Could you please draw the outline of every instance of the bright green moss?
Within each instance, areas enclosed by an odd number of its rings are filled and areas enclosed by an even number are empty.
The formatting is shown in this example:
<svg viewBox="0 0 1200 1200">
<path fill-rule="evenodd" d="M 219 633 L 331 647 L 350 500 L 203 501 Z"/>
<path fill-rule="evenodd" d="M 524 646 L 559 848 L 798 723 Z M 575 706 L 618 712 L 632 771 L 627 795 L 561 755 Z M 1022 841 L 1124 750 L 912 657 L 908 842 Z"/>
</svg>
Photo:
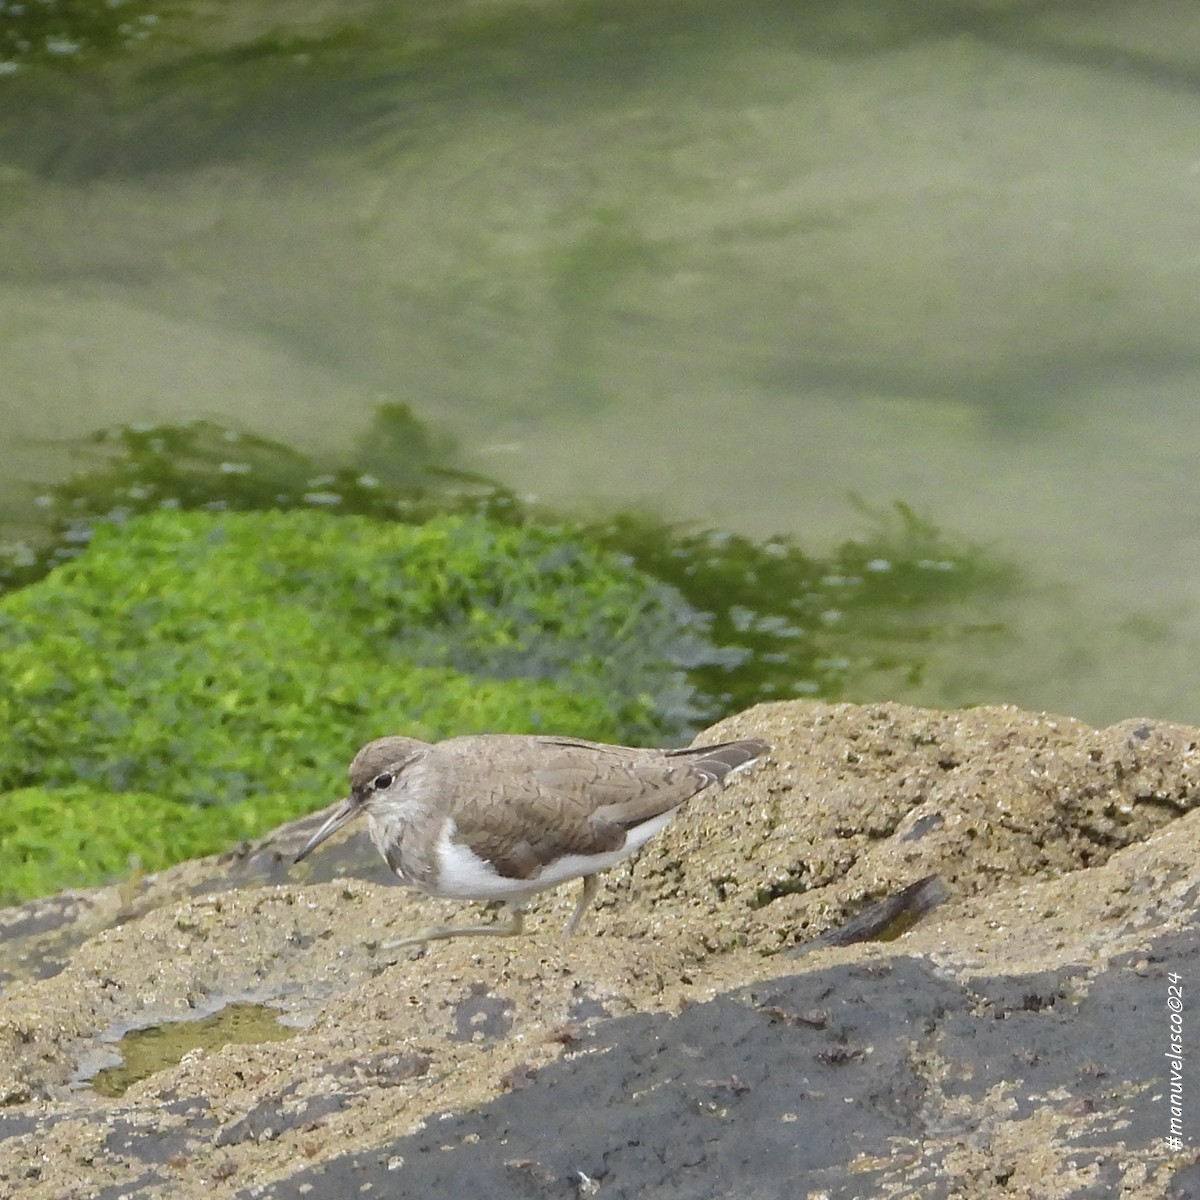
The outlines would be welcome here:
<svg viewBox="0 0 1200 1200">
<path fill-rule="evenodd" d="M 230 806 L 198 808 L 144 793 L 104 793 L 80 786 L 50 790 L 38 788 L 22 789 L 0 796 L 0 905 L 74 886 L 91 884 L 122 876 L 135 867 L 153 872 L 181 859 L 218 852 L 295 815 L 296 799 L 272 794 Z"/>
<path fill-rule="evenodd" d="M 432 739 L 483 730 L 554 731 L 620 741 L 657 735 L 656 702 L 677 683 L 677 671 L 649 655 L 654 642 L 686 639 L 687 613 L 669 590 L 622 564 L 619 559 L 552 529 L 503 526 L 479 517 L 443 517 L 418 526 L 295 511 L 219 514 L 166 512 L 140 517 L 119 528 L 101 526 L 84 556 L 0 600 L 0 791 L 6 815 L 0 842 L 0 876 L 10 896 L 30 871 L 53 888 L 68 880 L 93 881 L 121 869 L 133 852 L 149 867 L 212 849 L 333 800 L 342 786 L 345 763 L 361 741 L 394 731 Z M 82 841 L 57 826 L 56 801 L 66 794 L 80 810 Z"/>
</svg>

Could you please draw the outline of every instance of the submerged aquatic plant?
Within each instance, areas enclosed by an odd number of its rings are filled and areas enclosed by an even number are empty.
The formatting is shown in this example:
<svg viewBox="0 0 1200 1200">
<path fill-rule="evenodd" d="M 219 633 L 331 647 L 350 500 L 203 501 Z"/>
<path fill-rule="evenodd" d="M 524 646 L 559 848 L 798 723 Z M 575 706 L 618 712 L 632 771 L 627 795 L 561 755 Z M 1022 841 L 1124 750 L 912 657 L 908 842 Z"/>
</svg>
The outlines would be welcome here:
<svg viewBox="0 0 1200 1200">
<path fill-rule="evenodd" d="M 119 52 L 148 38 L 160 20 L 166 5 L 148 0 L 21 0 L 0 0 L 0 73 L 7 73 L 35 63 L 62 63 Z"/>
<path fill-rule="evenodd" d="M 46 535 L 40 542 L 0 548 L 0 590 L 24 585 L 83 552 L 96 527 L 158 509 L 217 511 L 312 510 L 420 524 L 445 513 L 472 513 L 515 527 L 544 526 L 628 557 L 633 567 L 673 588 L 689 637 L 661 642 L 662 631 L 631 622 L 613 652 L 626 659 L 658 655 L 687 670 L 686 682 L 655 698 L 667 708 L 662 727 L 680 735 L 760 699 L 862 696 L 863 684 L 896 694 L 920 685 L 932 652 L 950 642 L 974 644 L 994 641 L 1006 632 L 995 616 L 996 603 L 1018 584 L 1014 568 L 983 548 L 957 541 L 898 501 L 891 511 L 872 510 L 856 500 L 868 530 L 822 556 L 811 555 L 786 536 L 759 541 L 731 533 L 669 525 L 643 514 L 621 513 L 601 522 L 583 522 L 522 503 L 512 492 L 493 481 L 446 465 L 454 451 L 449 440 L 432 435 L 403 405 L 384 405 L 349 463 L 329 464 L 270 440 L 201 421 L 181 426 L 119 427 L 94 434 L 81 447 L 93 464 L 47 491 L 41 501 Z M 545 623 L 540 636 L 491 654 L 491 670 L 517 676 L 549 652 L 557 631 Z"/>
</svg>

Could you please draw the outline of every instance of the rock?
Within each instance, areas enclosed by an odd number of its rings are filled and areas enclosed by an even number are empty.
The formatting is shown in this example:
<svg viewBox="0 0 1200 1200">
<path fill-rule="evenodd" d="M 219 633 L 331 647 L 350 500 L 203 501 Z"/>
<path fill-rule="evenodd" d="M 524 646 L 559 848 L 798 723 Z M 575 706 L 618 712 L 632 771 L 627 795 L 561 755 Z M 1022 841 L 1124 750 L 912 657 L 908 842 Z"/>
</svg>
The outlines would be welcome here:
<svg viewBox="0 0 1200 1200">
<path fill-rule="evenodd" d="M 41 900 L 0 914 L 0 1194 L 38 1200 L 214 1196 L 340 1198 L 355 1195 L 614 1197 L 946 1195 L 966 1197 L 1200 1197 L 1186 1087 L 1200 883 L 1200 732 L 1160 722 L 1128 721 L 1099 732 L 1071 719 L 1002 708 L 952 712 L 794 702 L 759 706 L 706 731 L 705 738 L 759 734 L 776 745 L 770 760 L 720 795 L 706 796 L 606 883 L 586 935 L 566 943 L 557 933 L 575 899 L 571 888 L 544 897 L 523 940 L 433 943 L 426 953 L 381 951 L 380 944 L 454 910 L 391 884 L 361 830 L 317 856 L 309 873 L 288 864 L 318 816 L 227 856 L 182 864 L 138 884 Z M 208 1015 L 235 1001 L 267 1004 L 298 1030 L 290 1040 L 195 1049 L 110 1100 L 96 1095 L 82 1079 L 116 1060 L 125 1030 Z M 932 874 L 950 896 L 895 941 L 804 948 L 875 903 Z"/>
</svg>

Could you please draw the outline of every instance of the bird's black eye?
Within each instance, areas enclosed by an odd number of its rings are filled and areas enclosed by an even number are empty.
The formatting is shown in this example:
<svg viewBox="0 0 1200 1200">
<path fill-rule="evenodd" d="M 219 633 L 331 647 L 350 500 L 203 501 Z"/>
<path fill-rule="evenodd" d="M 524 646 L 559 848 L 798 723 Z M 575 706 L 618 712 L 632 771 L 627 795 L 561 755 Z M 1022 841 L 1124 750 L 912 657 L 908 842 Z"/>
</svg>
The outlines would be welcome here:
<svg viewBox="0 0 1200 1200">
<path fill-rule="evenodd" d="M 375 777 L 372 784 L 373 789 L 380 791 L 385 790 L 391 786 L 394 780 L 393 774 L 389 772 L 384 772 Z"/>
</svg>

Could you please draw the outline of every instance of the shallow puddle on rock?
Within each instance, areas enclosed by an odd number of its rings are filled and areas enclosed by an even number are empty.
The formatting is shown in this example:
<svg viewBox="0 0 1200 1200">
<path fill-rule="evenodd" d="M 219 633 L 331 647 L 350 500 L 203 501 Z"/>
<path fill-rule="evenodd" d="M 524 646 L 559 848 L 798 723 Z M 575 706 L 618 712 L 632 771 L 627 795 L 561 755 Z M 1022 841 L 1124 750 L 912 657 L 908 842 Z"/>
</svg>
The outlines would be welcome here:
<svg viewBox="0 0 1200 1200">
<path fill-rule="evenodd" d="M 88 1080 L 93 1090 L 106 1097 L 118 1097 L 135 1083 L 177 1063 L 192 1049 L 212 1050 L 230 1044 L 254 1044 L 286 1040 L 299 1032 L 299 1028 L 282 1025 L 279 1011 L 262 1004 L 237 1002 L 229 1004 L 216 1013 L 194 1020 L 175 1021 L 130 1031 L 118 1043 L 123 1058 L 120 1064 L 100 1070 Z"/>
</svg>

